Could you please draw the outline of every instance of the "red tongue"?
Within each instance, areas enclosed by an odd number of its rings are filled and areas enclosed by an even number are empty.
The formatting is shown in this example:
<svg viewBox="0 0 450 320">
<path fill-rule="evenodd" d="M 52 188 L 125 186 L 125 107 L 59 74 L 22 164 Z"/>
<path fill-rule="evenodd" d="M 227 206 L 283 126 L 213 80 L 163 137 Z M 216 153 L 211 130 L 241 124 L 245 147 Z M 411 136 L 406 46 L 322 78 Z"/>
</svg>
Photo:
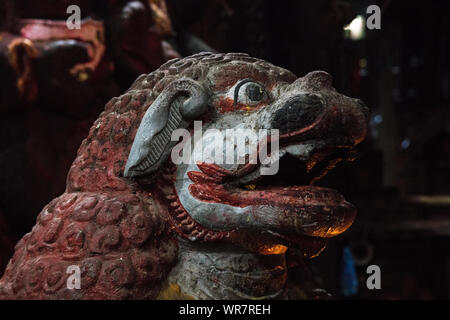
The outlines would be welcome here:
<svg viewBox="0 0 450 320">
<path fill-rule="evenodd" d="M 225 177 L 234 175 L 231 171 L 225 169 L 217 165 L 203 162 L 197 162 L 197 165 L 201 172 L 188 172 L 188 176 L 190 177 L 193 182 L 191 175 L 194 175 L 198 182 L 210 182 L 214 182 L 218 183 L 222 182 Z"/>
</svg>

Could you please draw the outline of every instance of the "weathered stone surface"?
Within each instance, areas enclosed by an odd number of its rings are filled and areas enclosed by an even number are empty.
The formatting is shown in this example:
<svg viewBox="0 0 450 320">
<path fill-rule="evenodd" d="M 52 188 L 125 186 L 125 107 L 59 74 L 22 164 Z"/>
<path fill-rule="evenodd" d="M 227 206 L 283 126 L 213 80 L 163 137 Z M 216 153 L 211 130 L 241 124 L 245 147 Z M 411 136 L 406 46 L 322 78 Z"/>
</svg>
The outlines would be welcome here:
<svg viewBox="0 0 450 320">
<path fill-rule="evenodd" d="M 353 220 L 355 209 L 333 190 L 311 186 L 288 186 L 284 188 L 238 189 L 226 183 L 239 174 L 214 164 L 199 163 L 183 177 L 184 171 L 167 159 L 153 176 L 124 177 L 124 170 L 141 121 L 159 94 L 175 81 L 187 77 L 201 85 L 209 94 L 208 111 L 201 119 L 217 127 L 225 116 L 236 115 L 233 125 L 257 120 L 269 126 L 274 124 L 270 120 L 275 111 L 291 108 L 288 97 L 306 93 L 320 96 L 323 112 L 302 127 L 302 117 L 295 118 L 281 138 L 289 144 L 307 139 L 330 139 L 341 134 L 356 144 L 364 138 L 366 115 L 360 102 L 341 95 L 331 87 L 329 74 L 317 72 L 298 79 L 288 71 L 244 54 L 218 54 L 202 53 L 183 59 L 171 60 L 149 75 L 140 76 L 125 94 L 109 101 L 101 115 L 94 123 L 82 144 L 68 174 L 66 192 L 52 201 L 42 210 L 32 231 L 20 240 L 0 282 L 0 299 L 142 299 L 157 298 L 162 287 L 164 291 L 159 297 L 228 298 L 265 298 L 282 297 L 286 279 L 285 247 L 292 244 L 291 237 L 283 237 L 284 231 L 295 238 L 301 249 L 311 257 L 323 249 L 325 239 L 345 231 Z M 232 97 L 229 92 L 239 80 L 250 79 L 265 86 L 267 100 L 253 106 L 235 101 L 223 108 L 223 101 Z M 68 289 L 66 285 L 68 277 L 67 268 L 74 265 L 81 269 L 81 289 Z M 213 217 L 207 215 L 210 210 L 192 212 L 190 208 L 192 203 L 198 206 L 216 205 Z M 236 220 L 236 212 L 242 212 L 246 219 Z M 326 142 L 329 148 L 340 146 Z M 170 290 L 180 291 L 177 295 L 170 294 Z"/>
</svg>

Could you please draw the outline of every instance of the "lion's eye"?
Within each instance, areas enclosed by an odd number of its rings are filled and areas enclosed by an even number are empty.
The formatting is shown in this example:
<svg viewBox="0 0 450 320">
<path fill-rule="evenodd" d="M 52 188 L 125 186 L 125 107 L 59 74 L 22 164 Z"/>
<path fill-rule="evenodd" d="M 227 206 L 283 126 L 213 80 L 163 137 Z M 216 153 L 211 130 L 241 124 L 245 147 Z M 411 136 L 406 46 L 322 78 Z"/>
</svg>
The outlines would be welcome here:
<svg viewBox="0 0 450 320">
<path fill-rule="evenodd" d="M 235 103 L 239 103 L 247 105 L 255 105 L 264 100 L 267 94 L 264 87 L 260 84 L 251 80 L 247 79 L 242 81 L 236 86 L 235 91 L 235 95 L 234 99 Z"/>
<path fill-rule="evenodd" d="M 264 95 L 264 88 L 254 83 L 250 83 L 246 88 L 246 94 L 249 99 L 253 101 L 260 101 L 263 99 Z"/>
</svg>

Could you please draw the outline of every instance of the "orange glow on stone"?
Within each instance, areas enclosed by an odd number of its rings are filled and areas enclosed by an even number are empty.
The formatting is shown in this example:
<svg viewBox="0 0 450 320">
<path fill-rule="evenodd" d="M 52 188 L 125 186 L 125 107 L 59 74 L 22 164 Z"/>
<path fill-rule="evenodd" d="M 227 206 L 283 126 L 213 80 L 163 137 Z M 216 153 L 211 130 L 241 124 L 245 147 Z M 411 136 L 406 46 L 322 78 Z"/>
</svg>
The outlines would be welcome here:
<svg viewBox="0 0 450 320">
<path fill-rule="evenodd" d="M 265 255 L 283 254 L 287 251 L 288 247 L 285 246 L 280 244 L 276 244 L 278 245 L 274 245 L 262 247 L 259 253 Z"/>
</svg>

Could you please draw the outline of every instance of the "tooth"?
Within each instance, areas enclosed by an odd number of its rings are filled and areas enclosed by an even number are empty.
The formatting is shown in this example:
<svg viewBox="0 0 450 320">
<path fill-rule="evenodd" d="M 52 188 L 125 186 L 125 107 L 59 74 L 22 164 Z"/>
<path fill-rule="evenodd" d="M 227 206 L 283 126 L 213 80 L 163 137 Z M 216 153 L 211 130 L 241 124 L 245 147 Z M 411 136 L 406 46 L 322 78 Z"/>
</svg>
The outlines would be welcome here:
<svg viewBox="0 0 450 320">
<path fill-rule="evenodd" d="M 181 224 L 184 225 L 189 225 L 191 221 L 189 219 L 185 219 L 181 221 Z"/>
<path fill-rule="evenodd" d="M 333 159 L 335 160 L 330 161 L 325 170 L 327 172 L 331 170 L 336 167 L 337 164 L 343 160 L 339 158 L 337 159 Z"/>
<path fill-rule="evenodd" d="M 182 225 L 181 228 L 184 232 L 190 232 L 195 226 L 194 222 L 190 223 L 192 224 L 184 225 Z"/>
<path fill-rule="evenodd" d="M 317 163 L 317 162 L 312 160 L 309 160 L 306 165 L 307 171 L 308 173 Z"/>
<path fill-rule="evenodd" d="M 300 159 L 305 159 L 308 157 L 314 146 L 311 144 L 300 144 L 296 145 L 293 145 L 289 146 L 284 149 L 287 153 Z"/>
<path fill-rule="evenodd" d="M 253 190 L 257 187 L 256 186 L 255 184 L 251 184 L 249 185 L 245 185 L 244 187 L 249 190 Z"/>
</svg>

